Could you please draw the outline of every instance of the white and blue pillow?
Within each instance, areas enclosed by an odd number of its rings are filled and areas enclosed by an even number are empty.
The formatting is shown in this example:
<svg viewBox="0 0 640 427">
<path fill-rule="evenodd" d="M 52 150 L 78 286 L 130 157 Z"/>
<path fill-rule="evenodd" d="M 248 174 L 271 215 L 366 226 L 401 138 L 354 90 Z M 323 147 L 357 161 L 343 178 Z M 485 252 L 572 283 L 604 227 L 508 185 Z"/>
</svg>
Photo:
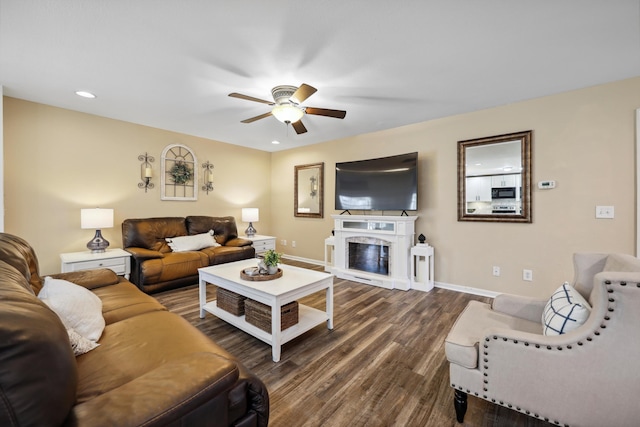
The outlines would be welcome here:
<svg viewBox="0 0 640 427">
<path fill-rule="evenodd" d="M 543 332 L 545 336 L 561 335 L 577 328 L 583 324 L 590 315 L 591 307 L 581 294 L 567 282 L 566 282 L 553 293 L 553 294 L 543 310 L 542 320 L 543 326 Z"/>
</svg>

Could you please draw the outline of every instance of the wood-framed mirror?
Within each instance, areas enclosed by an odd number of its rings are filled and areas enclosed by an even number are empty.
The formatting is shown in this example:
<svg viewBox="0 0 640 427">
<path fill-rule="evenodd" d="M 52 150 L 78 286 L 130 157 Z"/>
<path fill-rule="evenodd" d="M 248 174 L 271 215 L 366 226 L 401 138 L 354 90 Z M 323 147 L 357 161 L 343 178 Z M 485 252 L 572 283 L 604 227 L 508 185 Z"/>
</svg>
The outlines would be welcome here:
<svg viewBox="0 0 640 427">
<path fill-rule="evenodd" d="M 532 130 L 520 132 L 463 141 L 458 141 L 458 221 L 509 222 L 532 223 L 531 174 Z"/>
<path fill-rule="evenodd" d="M 324 169 L 324 162 L 319 163 L 294 166 L 294 217 L 323 218 L 323 195 L 324 179 L 323 175 Z"/>
</svg>

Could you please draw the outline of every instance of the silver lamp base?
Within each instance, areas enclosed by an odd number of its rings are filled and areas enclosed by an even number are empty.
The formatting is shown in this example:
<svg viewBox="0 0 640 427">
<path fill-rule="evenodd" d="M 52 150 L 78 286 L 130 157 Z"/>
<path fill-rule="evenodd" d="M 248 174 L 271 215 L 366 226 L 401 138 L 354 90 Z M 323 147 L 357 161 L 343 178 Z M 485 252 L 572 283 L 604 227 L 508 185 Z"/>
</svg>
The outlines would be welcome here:
<svg viewBox="0 0 640 427">
<path fill-rule="evenodd" d="M 245 235 L 249 237 L 251 237 L 255 236 L 257 230 L 253 227 L 252 222 L 249 222 L 249 225 L 245 231 Z"/>
<path fill-rule="evenodd" d="M 101 230 L 96 230 L 96 233 L 93 239 L 86 244 L 87 248 L 93 253 L 103 253 L 109 245 L 108 241 L 101 236 Z"/>
</svg>

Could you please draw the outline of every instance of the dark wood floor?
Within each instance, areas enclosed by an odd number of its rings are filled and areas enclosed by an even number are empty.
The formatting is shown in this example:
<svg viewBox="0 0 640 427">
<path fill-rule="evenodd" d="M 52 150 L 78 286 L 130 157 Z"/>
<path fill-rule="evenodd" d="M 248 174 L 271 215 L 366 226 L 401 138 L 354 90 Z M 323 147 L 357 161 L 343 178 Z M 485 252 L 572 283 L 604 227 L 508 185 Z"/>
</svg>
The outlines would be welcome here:
<svg viewBox="0 0 640 427">
<path fill-rule="evenodd" d="M 449 384 L 448 365 L 444 352 L 444 339 L 456 318 L 470 300 L 483 298 L 437 288 L 430 292 L 389 290 L 335 278 L 334 283 L 334 328 L 331 332 L 324 326 L 319 326 L 283 346 L 281 361 L 275 364 L 271 358 L 271 347 L 210 314 L 204 319 L 199 318 L 197 285 L 153 295 L 169 309 L 181 315 L 223 347 L 236 356 L 266 383 L 270 394 L 270 427 L 306 426 L 310 427 L 397 426 L 551 426 L 546 423 L 470 396 L 468 409 L 464 424 L 457 424 L 453 407 L 453 392 Z M 304 304 L 324 310 L 324 291 L 300 300 Z M 319 270 L 323 267 L 289 261 L 288 263 Z M 208 291 L 210 299 L 215 299 L 215 288 L 211 285 Z"/>
</svg>

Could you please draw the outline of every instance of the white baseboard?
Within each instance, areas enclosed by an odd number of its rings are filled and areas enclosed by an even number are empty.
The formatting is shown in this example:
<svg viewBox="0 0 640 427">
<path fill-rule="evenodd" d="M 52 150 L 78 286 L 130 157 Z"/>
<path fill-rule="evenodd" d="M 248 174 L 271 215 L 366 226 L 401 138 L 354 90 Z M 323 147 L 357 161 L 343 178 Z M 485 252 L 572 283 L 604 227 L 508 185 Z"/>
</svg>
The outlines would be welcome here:
<svg viewBox="0 0 640 427">
<path fill-rule="evenodd" d="M 494 298 L 501 293 L 498 292 L 490 291 L 478 288 L 445 283 L 441 282 L 435 282 L 435 287 L 454 291 L 486 297 Z"/>
<path fill-rule="evenodd" d="M 305 258 L 286 254 L 282 254 L 283 257 L 287 259 L 308 263 L 321 266 L 325 266 L 325 265 L 324 261 L 320 261 L 312 259 Z"/>
<path fill-rule="evenodd" d="M 498 292 L 485 290 L 483 289 L 440 282 L 435 282 L 435 287 L 464 293 L 486 297 L 490 298 L 494 298 L 501 293 Z M 294 256 L 286 254 L 283 254 L 283 257 L 289 259 L 321 266 L 325 266 L 324 261 L 317 260 Z"/>
</svg>

